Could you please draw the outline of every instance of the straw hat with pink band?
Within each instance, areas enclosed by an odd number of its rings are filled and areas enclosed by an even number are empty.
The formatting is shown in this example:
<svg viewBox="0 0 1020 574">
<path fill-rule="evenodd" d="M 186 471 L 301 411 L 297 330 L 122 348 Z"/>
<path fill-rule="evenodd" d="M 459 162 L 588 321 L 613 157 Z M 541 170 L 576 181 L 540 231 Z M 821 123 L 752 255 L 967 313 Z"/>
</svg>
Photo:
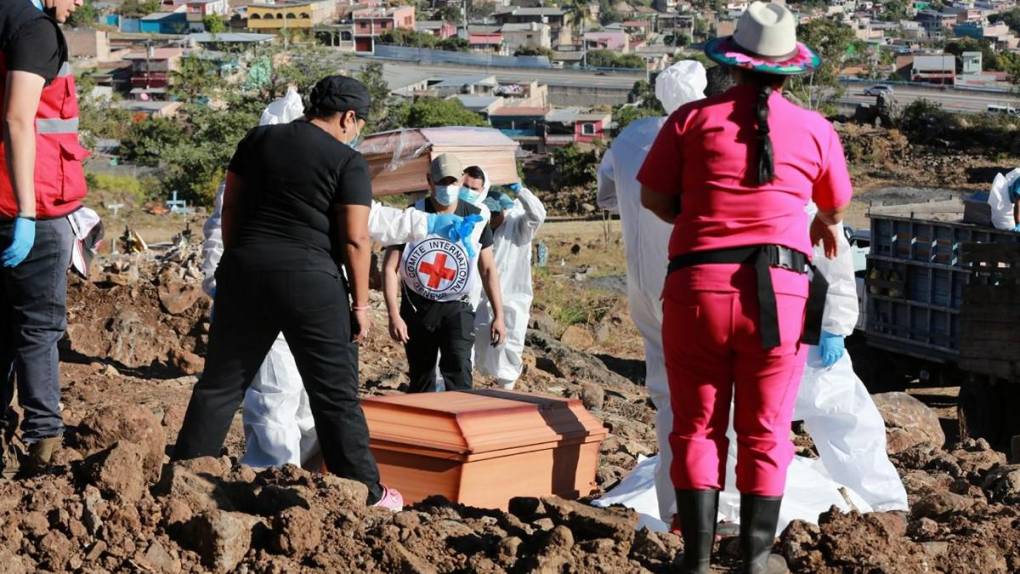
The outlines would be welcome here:
<svg viewBox="0 0 1020 574">
<path fill-rule="evenodd" d="M 711 59 L 720 64 L 763 73 L 788 76 L 799 75 L 812 72 L 822 64 L 820 56 L 804 44 L 797 41 L 796 32 L 797 23 L 794 14 L 786 7 L 775 3 L 756 1 L 740 16 L 734 35 L 713 39 L 705 45 L 705 53 Z"/>
</svg>

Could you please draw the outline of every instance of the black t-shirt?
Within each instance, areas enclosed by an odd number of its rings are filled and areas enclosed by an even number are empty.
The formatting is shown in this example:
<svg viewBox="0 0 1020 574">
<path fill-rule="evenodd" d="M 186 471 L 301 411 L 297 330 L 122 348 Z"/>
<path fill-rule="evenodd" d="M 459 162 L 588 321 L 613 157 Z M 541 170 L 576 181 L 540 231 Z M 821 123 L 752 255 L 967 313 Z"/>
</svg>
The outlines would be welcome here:
<svg viewBox="0 0 1020 574">
<path fill-rule="evenodd" d="M 463 217 L 474 214 L 481 215 L 481 211 L 478 207 L 463 200 L 459 200 L 453 214 Z M 482 249 L 493 246 L 493 235 L 491 227 L 484 222 L 480 222 L 476 225 L 484 225 L 479 241 Z M 426 197 L 424 201 L 424 211 L 427 213 L 438 213 L 432 201 L 431 197 Z"/>
<path fill-rule="evenodd" d="M 27 23 L 17 31 L 4 50 L 8 70 L 29 72 L 43 77 L 47 83 L 53 80 L 57 76 L 64 58 L 58 36 L 59 30 L 54 22 L 47 18 L 38 18 Z"/>
<path fill-rule="evenodd" d="M 336 235 L 334 207 L 341 205 L 372 205 L 371 180 L 367 163 L 360 153 L 335 139 L 319 127 L 305 121 L 296 121 L 292 123 L 259 127 L 250 131 L 238 146 L 228 169 L 243 180 L 238 200 L 239 212 L 238 240 L 232 256 L 241 260 L 248 270 L 334 270 L 342 254 L 335 247 Z"/>
</svg>

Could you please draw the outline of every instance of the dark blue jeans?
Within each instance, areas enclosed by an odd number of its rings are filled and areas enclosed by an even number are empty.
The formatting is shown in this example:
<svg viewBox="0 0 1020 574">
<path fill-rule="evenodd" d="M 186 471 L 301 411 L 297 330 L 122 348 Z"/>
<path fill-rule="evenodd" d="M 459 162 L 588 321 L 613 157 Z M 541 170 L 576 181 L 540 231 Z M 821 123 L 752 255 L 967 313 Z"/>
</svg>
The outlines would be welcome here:
<svg viewBox="0 0 1020 574">
<path fill-rule="evenodd" d="M 0 268 L 0 408 L 7 423 L 16 383 L 19 403 L 25 412 L 21 426 L 24 440 L 29 443 L 45 438 L 63 435 L 64 427 L 59 409 L 60 393 L 58 344 L 66 329 L 67 276 L 73 242 L 73 232 L 67 218 L 37 221 L 35 243 L 27 258 L 15 268 Z M 6 249 L 12 240 L 13 221 L 0 221 L 0 250 Z"/>
<path fill-rule="evenodd" d="M 377 466 L 369 447 L 369 432 L 359 399 L 358 347 L 351 339 L 351 322 L 347 292 L 337 270 L 281 271 L 248 270 L 227 251 L 218 268 L 214 312 L 204 373 L 194 388 L 172 458 L 176 460 L 219 455 L 231 423 L 250 384 L 278 335 L 282 332 L 290 347 L 307 394 L 325 464 L 331 473 L 367 484 L 370 504 L 382 497 Z"/>
</svg>

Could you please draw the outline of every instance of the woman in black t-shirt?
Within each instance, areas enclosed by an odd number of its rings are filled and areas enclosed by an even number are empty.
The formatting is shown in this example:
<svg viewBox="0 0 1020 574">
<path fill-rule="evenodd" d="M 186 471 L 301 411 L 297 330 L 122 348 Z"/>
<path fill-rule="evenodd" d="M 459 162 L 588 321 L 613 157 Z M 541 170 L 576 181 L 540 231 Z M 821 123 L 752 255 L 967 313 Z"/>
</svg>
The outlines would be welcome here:
<svg viewBox="0 0 1020 574">
<path fill-rule="evenodd" d="M 366 87 L 355 79 L 332 75 L 320 81 L 312 91 L 305 119 L 285 124 L 255 128 L 240 142 L 228 170 L 222 217 L 224 253 L 216 273 L 215 318 L 212 325 L 205 373 L 196 384 L 174 452 L 174 460 L 218 455 L 232 419 L 247 388 L 281 330 L 292 352 L 307 393 L 327 469 L 334 474 L 365 483 L 369 490 L 368 503 L 399 510 L 403 500 L 395 490 L 382 487 L 369 444 L 368 430 L 358 397 L 359 382 L 357 341 L 363 340 L 369 328 L 368 280 L 371 254 L 368 227 L 372 187 L 366 160 L 348 144 L 359 137 L 371 102 Z M 347 282 L 339 271 L 339 264 L 345 267 Z"/>
</svg>

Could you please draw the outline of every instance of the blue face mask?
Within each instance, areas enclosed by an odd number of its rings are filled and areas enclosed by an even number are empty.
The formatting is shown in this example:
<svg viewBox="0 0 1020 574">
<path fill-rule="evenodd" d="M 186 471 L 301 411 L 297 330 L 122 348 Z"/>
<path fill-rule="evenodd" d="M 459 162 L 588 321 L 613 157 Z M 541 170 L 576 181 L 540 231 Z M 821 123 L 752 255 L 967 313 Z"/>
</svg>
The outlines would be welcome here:
<svg viewBox="0 0 1020 574">
<path fill-rule="evenodd" d="M 437 185 L 435 188 L 435 193 L 433 197 L 436 202 L 445 207 L 451 205 L 456 200 L 460 187 L 459 185 L 455 184 L 449 185 Z"/>
<path fill-rule="evenodd" d="M 44 11 L 44 6 L 42 0 L 32 0 L 32 4 L 40 11 Z"/>
<path fill-rule="evenodd" d="M 461 186 L 459 192 L 459 197 L 460 199 L 472 204 L 475 204 L 481 195 L 481 191 L 476 191 L 466 186 Z"/>
</svg>

